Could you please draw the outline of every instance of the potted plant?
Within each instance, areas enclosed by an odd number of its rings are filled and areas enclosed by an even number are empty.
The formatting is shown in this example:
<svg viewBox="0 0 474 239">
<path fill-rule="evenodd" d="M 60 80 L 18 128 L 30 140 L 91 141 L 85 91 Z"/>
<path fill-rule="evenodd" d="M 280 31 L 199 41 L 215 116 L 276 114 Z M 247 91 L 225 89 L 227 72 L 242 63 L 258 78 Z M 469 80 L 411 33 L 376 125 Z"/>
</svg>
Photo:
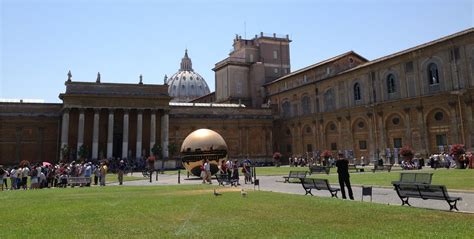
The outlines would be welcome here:
<svg viewBox="0 0 474 239">
<path fill-rule="evenodd" d="M 87 158 L 89 154 L 88 148 L 84 145 L 85 144 L 81 145 L 78 152 L 78 156 L 79 156 L 81 161 L 87 159 Z"/>
<path fill-rule="evenodd" d="M 162 152 L 162 150 L 161 145 L 155 143 L 152 148 L 151 150 L 152 154 L 147 160 L 147 161 L 150 171 L 155 169 L 155 165 L 156 157 L 161 158 Z"/>
<path fill-rule="evenodd" d="M 411 162 L 414 156 L 414 152 L 412 148 L 409 146 L 407 145 L 401 148 L 399 153 L 403 158 L 406 162 Z"/>
<path fill-rule="evenodd" d="M 321 155 L 321 156 L 324 160 L 323 161 L 323 166 L 327 166 L 329 161 L 329 158 L 332 157 L 332 152 L 328 150 L 324 150 Z"/>
<path fill-rule="evenodd" d="M 453 144 L 451 148 L 450 153 L 453 157 L 456 163 L 456 168 L 460 169 L 464 168 L 464 164 L 462 155 L 465 154 L 465 149 L 463 144 Z"/>
<path fill-rule="evenodd" d="M 278 168 L 280 165 L 281 153 L 278 152 L 274 152 L 273 156 L 274 162 L 275 160 L 275 164 Z"/>
</svg>

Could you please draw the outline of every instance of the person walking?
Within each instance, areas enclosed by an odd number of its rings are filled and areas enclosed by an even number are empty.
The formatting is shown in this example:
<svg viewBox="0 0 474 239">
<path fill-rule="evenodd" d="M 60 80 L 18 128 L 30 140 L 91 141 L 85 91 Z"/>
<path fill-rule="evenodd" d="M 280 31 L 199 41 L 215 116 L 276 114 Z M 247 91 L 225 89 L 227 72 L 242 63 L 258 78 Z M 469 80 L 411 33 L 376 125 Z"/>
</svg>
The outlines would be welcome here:
<svg viewBox="0 0 474 239">
<path fill-rule="evenodd" d="M 106 178 L 107 173 L 108 169 L 106 162 L 102 162 L 100 169 L 100 186 L 105 186 Z"/>
<path fill-rule="evenodd" d="M 235 160 L 232 166 L 232 179 L 236 181 L 238 186 L 239 184 L 240 186 L 239 179 L 239 167 L 238 160 Z"/>
<path fill-rule="evenodd" d="M 125 164 L 123 160 L 120 160 L 118 167 L 118 177 L 119 185 L 123 185 L 123 179 L 125 168 Z"/>
<path fill-rule="evenodd" d="M 210 164 L 208 160 L 206 159 L 205 158 L 204 169 L 205 173 L 206 177 L 205 175 L 206 182 L 209 182 L 207 183 L 212 184 L 211 177 L 211 173 Z"/>
<path fill-rule="evenodd" d="M 0 175 L 1 191 L 5 190 L 4 189 L 4 187 L 3 181 L 4 177 L 7 177 L 7 173 L 5 169 L 4 170 L 2 165 L 0 165 Z M 5 188 L 6 191 L 8 189 L 6 188 Z"/>
<path fill-rule="evenodd" d="M 12 190 L 18 189 L 17 188 L 17 172 L 18 168 L 16 165 L 10 172 L 11 189 Z"/>
<path fill-rule="evenodd" d="M 352 200 L 354 200 L 353 193 L 350 183 L 350 177 L 348 169 L 348 160 L 344 158 L 343 154 L 339 154 L 336 163 L 337 170 L 339 182 L 340 187 L 343 200 L 344 199 L 346 199 L 345 189 L 344 186 L 347 186 L 349 197 Z"/>
</svg>

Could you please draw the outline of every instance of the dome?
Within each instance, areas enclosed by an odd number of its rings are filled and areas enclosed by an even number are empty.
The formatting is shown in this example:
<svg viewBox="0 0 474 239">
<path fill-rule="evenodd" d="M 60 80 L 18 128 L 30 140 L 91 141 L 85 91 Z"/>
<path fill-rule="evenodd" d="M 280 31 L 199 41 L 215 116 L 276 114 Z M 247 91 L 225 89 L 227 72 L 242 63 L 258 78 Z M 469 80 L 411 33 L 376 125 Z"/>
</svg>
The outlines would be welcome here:
<svg viewBox="0 0 474 239">
<path fill-rule="evenodd" d="M 188 102 L 196 98 L 209 94 L 210 92 L 209 88 L 204 78 L 192 69 L 192 61 L 188 56 L 187 49 L 183 58 L 182 58 L 180 70 L 167 79 L 168 88 L 168 92 L 171 97 L 173 97 L 172 101 L 177 102 Z"/>
</svg>

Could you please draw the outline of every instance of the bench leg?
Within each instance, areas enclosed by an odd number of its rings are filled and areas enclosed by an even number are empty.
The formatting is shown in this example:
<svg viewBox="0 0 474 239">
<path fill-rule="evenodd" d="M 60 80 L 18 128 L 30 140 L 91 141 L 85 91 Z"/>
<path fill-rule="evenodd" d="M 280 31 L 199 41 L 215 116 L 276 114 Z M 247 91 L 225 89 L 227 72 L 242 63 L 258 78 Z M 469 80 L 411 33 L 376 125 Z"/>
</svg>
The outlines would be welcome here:
<svg viewBox="0 0 474 239">
<path fill-rule="evenodd" d="M 305 195 L 311 194 L 309 195 L 314 196 L 311 192 L 311 189 L 305 189 L 306 192 Z"/>
<path fill-rule="evenodd" d="M 333 192 L 330 191 L 331 195 L 331 197 L 339 198 L 337 196 L 337 191 Z"/>
<path fill-rule="evenodd" d="M 408 201 L 408 197 L 404 199 L 403 198 L 399 198 L 402 200 L 402 205 L 403 207 L 406 203 L 408 206 L 411 206 Z"/>
<path fill-rule="evenodd" d="M 450 207 L 450 211 L 454 209 L 456 209 L 456 211 L 459 211 L 457 207 L 457 200 L 455 201 L 447 201 Z"/>
</svg>

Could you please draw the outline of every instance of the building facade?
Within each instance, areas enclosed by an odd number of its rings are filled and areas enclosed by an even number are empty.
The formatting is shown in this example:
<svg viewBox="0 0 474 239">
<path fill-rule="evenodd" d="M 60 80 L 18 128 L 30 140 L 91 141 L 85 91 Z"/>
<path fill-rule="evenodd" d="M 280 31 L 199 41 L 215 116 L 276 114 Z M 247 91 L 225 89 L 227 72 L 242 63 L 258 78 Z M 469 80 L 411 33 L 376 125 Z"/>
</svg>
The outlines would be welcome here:
<svg viewBox="0 0 474 239">
<path fill-rule="evenodd" d="M 406 144 L 413 147 L 416 152 L 424 155 L 447 151 L 451 144 L 465 144 L 469 150 L 474 146 L 474 132 L 472 102 L 474 91 L 474 32 L 472 28 L 462 32 L 371 61 L 366 60 L 351 52 L 299 70 L 265 85 L 271 101 L 275 120 L 274 125 L 276 142 L 275 147 L 288 155 L 300 155 L 313 154 L 326 149 L 336 151 L 348 152 L 356 158 L 363 156 L 367 160 L 396 154 L 397 150 Z"/>
<path fill-rule="evenodd" d="M 262 33 L 249 41 L 238 36 L 234 40 L 234 47 L 228 58 L 215 65 L 216 91 L 187 99 L 188 102 L 171 102 L 170 87 L 190 87 L 199 83 L 199 79 L 182 79 L 183 74 L 173 76 L 162 85 L 138 83 L 134 84 L 101 83 L 99 74 L 96 82 L 76 82 L 69 73 L 64 94 L 60 94 L 61 104 L 0 103 L 0 164 L 18 164 L 21 160 L 57 162 L 62 158 L 76 159 L 81 148 L 86 148 L 89 159 L 114 158 L 128 158 L 135 159 L 148 156 L 154 144 L 160 145 L 164 158 L 179 157 L 178 153 L 168 151 L 172 145 L 179 149 L 185 137 L 194 130 L 201 128 L 211 129 L 222 135 L 228 145 L 230 158 L 249 158 L 259 161 L 269 161 L 276 150 L 286 155 L 314 155 L 324 150 L 346 153 L 351 158 L 364 159 L 366 164 L 385 155 L 388 162 L 402 146 L 409 145 L 419 154 L 425 155 L 447 151 L 452 144 L 465 144 L 470 151 L 474 146 L 473 100 L 474 96 L 474 28 L 371 61 L 351 51 L 290 73 L 289 37 L 266 36 Z M 191 61 L 186 52 L 181 65 L 183 71 L 192 71 Z M 62 155 L 65 145 L 69 148 L 68 155 Z"/>
</svg>

